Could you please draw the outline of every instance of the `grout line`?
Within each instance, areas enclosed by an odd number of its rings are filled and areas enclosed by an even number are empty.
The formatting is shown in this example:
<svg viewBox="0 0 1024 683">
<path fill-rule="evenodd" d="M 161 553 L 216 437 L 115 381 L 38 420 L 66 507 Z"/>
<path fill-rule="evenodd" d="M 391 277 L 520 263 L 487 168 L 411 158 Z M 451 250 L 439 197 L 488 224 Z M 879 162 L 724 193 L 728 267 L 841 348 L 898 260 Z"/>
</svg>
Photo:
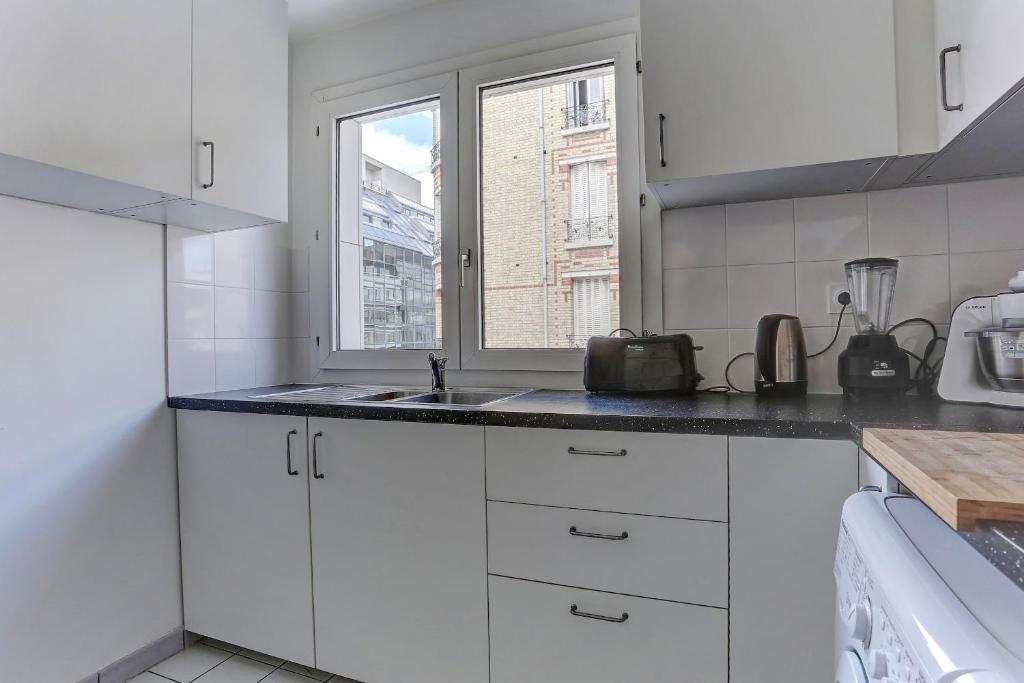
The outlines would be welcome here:
<svg viewBox="0 0 1024 683">
<path fill-rule="evenodd" d="M 175 683 L 181 683 L 175 680 L 157 673 L 150 670 L 148 670 L 144 673 L 150 673 L 150 674 L 169 681 L 173 681 Z"/>
</svg>

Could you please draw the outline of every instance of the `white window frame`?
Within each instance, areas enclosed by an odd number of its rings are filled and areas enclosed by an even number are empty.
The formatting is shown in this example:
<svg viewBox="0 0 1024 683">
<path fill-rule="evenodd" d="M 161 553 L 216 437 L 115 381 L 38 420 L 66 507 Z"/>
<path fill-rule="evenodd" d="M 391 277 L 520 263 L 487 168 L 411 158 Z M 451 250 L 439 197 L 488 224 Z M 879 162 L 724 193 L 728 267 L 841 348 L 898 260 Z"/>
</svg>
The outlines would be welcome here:
<svg viewBox="0 0 1024 683">
<path fill-rule="evenodd" d="M 462 251 L 471 250 L 470 267 L 465 269 L 461 298 L 461 368 L 473 370 L 523 370 L 580 372 L 585 351 L 572 349 L 481 349 L 482 318 L 479 267 L 480 199 L 479 176 L 480 140 L 479 100 L 482 87 L 496 83 L 614 61 L 617 156 L 617 182 L 620 326 L 640 332 L 642 326 L 641 271 L 641 215 L 639 199 L 641 191 L 641 164 L 638 83 L 636 68 L 636 37 L 627 35 L 530 55 L 459 71 L 460 246 Z"/>
<path fill-rule="evenodd" d="M 338 217 L 337 213 L 338 159 L 337 120 L 392 106 L 435 98 L 439 98 L 441 115 L 439 152 L 444 175 L 441 190 L 441 211 L 436 220 L 442 231 L 442 349 L 433 351 L 449 357 L 448 368 L 460 368 L 459 279 L 458 212 L 451 209 L 458 205 L 458 74 L 453 72 L 327 100 L 319 107 L 316 122 L 322 132 L 317 141 L 321 163 L 330 165 L 328 196 L 329 206 L 329 222 L 318 229 L 318 237 L 310 254 L 311 276 L 310 298 L 311 320 L 314 330 L 330 330 L 329 338 L 319 340 L 317 364 L 321 369 L 341 370 L 424 369 L 430 349 L 337 349 L 335 315 L 362 323 L 362 310 L 339 312 L 338 267 L 362 268 L 361 255 L 356 263 L 338 264 Z"/>
</svg>

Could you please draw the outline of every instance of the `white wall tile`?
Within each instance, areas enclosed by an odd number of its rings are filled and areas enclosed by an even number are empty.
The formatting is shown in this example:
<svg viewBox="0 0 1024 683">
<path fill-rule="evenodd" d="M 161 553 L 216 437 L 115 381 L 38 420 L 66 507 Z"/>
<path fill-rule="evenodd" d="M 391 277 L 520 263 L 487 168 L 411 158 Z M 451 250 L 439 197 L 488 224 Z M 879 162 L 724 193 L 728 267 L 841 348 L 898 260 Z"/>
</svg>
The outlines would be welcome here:
<svg viewBox="0 0 1024 683">
<path fill-rule="evenodd" d="M 730 349 L 730 359 L 743 354 L 752 354 L 737 359 L 733 364 L 729 372 L 729 377 L 733 385 L 739 389 L 749 392 L 754 392 L 754 361 L 753 356 L 755 337 L 755 329 L 734 329 L 729 331 Z"/>
<path fill-rule="evenodd" d="M 680 268 L 716 266 L 725 265 L 726 250 L 725 209 L 721 206 L 714 206 L 666 211 L 662 215 L 662 248 L 663 268 Z"/>
<path fill-rule="evenodd" d="M 797 292 L 797 313 L 803 326 L 824 326 L 835 325 L 838 320 L 838 314 L 828 314 L 829 286 L 833 284 L 847 285 L 843 260 L 837 261 L 824 261 L 800 262 L 796 264 Z M 849 307 L 844 315 L 844 321 L 852 324 L 852 316 Z"/>
<path fill-rule="evenodd" d="M 256 290 L 254 294 L 254 304 L 251 337 L 256 338 L 286 338 L 291 336 L 289 329 L 290 325 L 289 304 L 291 296 L 289 293 Z"/>
<path fill-rule="evenodd" d="M 946 186 L 940 185 L 876 192 L 868 194 L 869 212 L 869 232 L 870 254 L 874 256 L 895 256 L 937 254 L 948 253 L 949 236 Z"/>
<path fill-rule="evenodd" d="M 289 383 L 292 378 L 291 339 L 257 339 L 252 342 L 253 346 L 255 386 L 267 386 L 285 384 Z"/>
<path fill-rule="evenodd" d="M 1024 177 L 1011 178 L 949 185 L 950 250 L 954 253 L 1016 249 L 1024 249 Z"/>
<path fill-rule="evenodd" d="M 190 339 L 213 338 L 215 330 L 214 325 L 214 290 L 213 286 L 178 283 L 167 283 L 167 334 L 169 339 Z"/>
<path fill-rule="evenodd" d="M 666 328 L 675 329 L 722 329 L 728 327 L 726 267 L 715 268 L 675 269 L 666 270 L 664 274 L 664 320 Z"/>
<path fill-rule="evenodd" d="M 890 325 L 901 320 L 912 317 L 924 317 L 938 324 L 947 323 L 950 315 L 949 274 L 949 257 L 945 254 L 926 256 L 905 256 L 899 258 L 895 296 L 890 318 Z"/>
<path fill-rule="evenodd" d="M 187 340 L 173 339 L 168 341 L 168 395 L 183 395 L 215 392 L 215 348 L 213 339 L 197 340 Z"/>
<path fill-rule="evenodd" d="M 290 295 L 289 310 L 290 320 L 289 331 L 291 337 L 307 337 L 310 335 L 309 308 L 310 297 L 308 292 L 295 292 Z"/>
<path fill-rule="evenodd" d="M 756 265 L 729 267 L 728 272 L 728 298 L 729 306 L 728 319 L 730 328 L 753 328 L 763 315 L 771 313 L 796 314 L 795 291 L 795 266 L 791 263 L 785 264 Z"/>
<path fill-rule="evenodd" d="M 732 265 L 792 262 L 795 257 L 795 238 L 794 205 L 792 200 L 776 200 L 762 202 L 726 205 L 726 231 L 727 263 Z"/>
<path fill-rule="evenodd" d="M 255 368 L 253 344 L 252 340 L 244 339 L 216 339 L 215 343 L 216 365 L 215 382 L 217 391 L 223 391 L 255 387 Z"/>
<path fill-rule="evenodd" d="M 808 359 L 808 393 L 841 393 L 842 389 L 838 384 L 838 358 L 841 352 L 847 347 L 850 336 L 856 331 L 851 327 L 844 326 L 839 331 L 839 335 L 834 344 L 828 351 L 817 357 Z M 804 329 L 805 340 L 809 354 L 813 354 L 823 350 L 829 344 L 836 332 L 835 327 L 809 327 Z"/>
<path fill-rule="evenodd" d="M 252 324 L 254 303 L 252 290 L 227 287 L 215 287 L 215 336 L 222 339 L 227 338 L 238 339 L 251 337 L 253 330 Z"/>
<path fill-rule="evenodd" d="M 868 250 L 867 203 L 865 194 L 849 194 L 795 199 L 796 254 L 799 261 L 820 260 L 853 259 L 866 255 Z"/>
<path fill-rule="evenodd" d="M 281 292 L 290 291 L 292 283 L 291 269 L 292 265 L 292 257 L 290 245 L 290 230 L 286 224 L 253 228 L 254 258 L 254 286 L 256 290 L 276 291 Z"/>
<path fill-rule="evenodd" d="M 309 292 L 309 248 L 292 248 L 290 251 L 291 264 L 290 271 L 291 278 L 290 291 L 295 292 Z"/>
<path fill-rule="evenodd" d="M 174 282 L 185 282 L 207 284 L 213 284 L 213 237 L 210 233 L 168 225 L 166 237 L 167 280 Z"/>
<path fill-rule="evenodd" d="M 1008 281 L 1018 271 L 1024 269 L 1024 250 L 975 253 L 950 254 L 950 263 L 951 303 L 955 306 L 970 297 L 1008 291 Z"/>
<path fill-rule="evenodd" d="M 290 348 L 291 362 L 291 374 L 290 381 L 298 383 L 309 382 L 313 380 L 311 360 L 312 346 L 312 340 L 309 338 L 297 338 L 291 340 Z"/>
<path fill-rule="evenodd" d="M 725 366 L 729 359 L 729 341 L 728 330 L 666 330 L 666 334 L 673 334 L 684 333 L 690 335 L 695 345 L 704 348 L 696 352 L 696 363 L 698 371 L 704 378 L 699 385 L 700 389 L 712 386 L 720 386 L 725 384 L 724 375 Z"/>
<path fill-rule="evenodd" d="M 214 236 L 214 270 L 215 284 L 219 286 L 242 288 L 251 288 L 253 284 L 253 264 L 254 260 L 253 245 L 253 235 L 251 229 L 218 232 Z"/>
</svg>

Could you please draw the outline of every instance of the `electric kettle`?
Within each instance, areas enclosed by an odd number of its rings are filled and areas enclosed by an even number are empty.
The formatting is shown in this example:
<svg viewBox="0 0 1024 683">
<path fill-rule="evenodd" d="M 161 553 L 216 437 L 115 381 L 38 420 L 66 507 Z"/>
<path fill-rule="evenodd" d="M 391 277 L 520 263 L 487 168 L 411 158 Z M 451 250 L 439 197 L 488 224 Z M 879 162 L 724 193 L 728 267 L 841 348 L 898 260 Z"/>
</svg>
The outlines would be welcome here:
<svg viewBox="0 0 1024 683">
<path fill-rule="evenodd" d="M 807 392 L 807 353 L 801 323 L 796 316 L 781 314 L 772 314 L 761 317 L 756 329 L 755 352 L 755 387 L 757 395 L 772 396 L 804 396 Z"/>
</svg>

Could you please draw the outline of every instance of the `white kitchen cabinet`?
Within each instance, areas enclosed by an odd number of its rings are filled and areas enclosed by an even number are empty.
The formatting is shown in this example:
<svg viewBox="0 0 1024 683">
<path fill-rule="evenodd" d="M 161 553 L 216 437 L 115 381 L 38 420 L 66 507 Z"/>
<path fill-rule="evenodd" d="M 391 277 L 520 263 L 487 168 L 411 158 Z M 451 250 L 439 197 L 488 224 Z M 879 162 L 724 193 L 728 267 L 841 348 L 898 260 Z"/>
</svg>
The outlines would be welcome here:
<svg viewBox="0 0 1024 683">
<path fill-rule="evenodd" d="M 280 221 L 287 221 L 287 174 L 288 58 L 287 3 L 283 0 L 194 0 L 194 6 L 192 135 L 196 169 L 192 185 L 192 198 L 209 204 Z"/>
<path fill-rule="evenodd" d="M 94 209 L 117 210 L 134 202 L 157 201 L 169 195 L 189 196 L 192 159 L 190 151 L 191 84 L 190 61 L 192 13 L 189 0 L 102 0 L 94 3 L 75 0 L 5 0 L 0 28 L 0 116 L 0 154 L 132 185 L 136 188 L 121 200 L 96 194 Z"/>
<path fill-rule="evenodd" d="M 893 0 L 780 0 L 766 3 L 759 0 L 644 0 L 640 10 L 643 72 L 642 81 L 647 179 L 666 205 L 681 197 L 713 204 L 735 192 L 741 200 L 771 197 L 773 193 L 825 191 L 831 177 L 838 191 L 868 181 L 882 159 L 899 153 L 899 115 L 897 101 Z M 812 174 L 779 174 L 777 169 L 818 166 Z M 690 182 L 717 176 L 717 181 Z M 839 161 L 850 164 L 824 167 Z"/>
<path fill-rule="evenodd" d="M 488 679 L 485 494 L 484 485 L 484 428 L 472 426 L 309 418 L 309 434 L 315 466 L 311 487 L 311 509 L 317 660 L 319 668 L 370 683 L 479 683 Z"/>
<path fill-rule="evenodd" d="M 843 501 L 858 489 L 858 447 L 849 441 L 836 441 L 730 437 L 730 682 L 735 683 L 818 683 L 830 680 L 834 670 L 834 625 L 835 589 L 832 572 Z"/>
<path fill-rule="evenodd" d="M 999 100 L 1024 78 L 1024 3 L 1001 0 L 935 0 L 935 61 L 939 95 L 938 120 L 940 146 L 944 146 Z M 939 71 L 940 50 L 957 47 L 961 48 L 946 55 L 947 70 L 946 74 L 947 104 L 961 109 L 946 110 L 941 99 L 942 81 Z"/>
<path fill-rule="evenodd" d="M 310 666 L 314 665 L 306 421 L 304 417 L 221 413 L 200 411 L 178 411 L 178 446 L 184 624 L 186 629 Z"/>
</svg>

